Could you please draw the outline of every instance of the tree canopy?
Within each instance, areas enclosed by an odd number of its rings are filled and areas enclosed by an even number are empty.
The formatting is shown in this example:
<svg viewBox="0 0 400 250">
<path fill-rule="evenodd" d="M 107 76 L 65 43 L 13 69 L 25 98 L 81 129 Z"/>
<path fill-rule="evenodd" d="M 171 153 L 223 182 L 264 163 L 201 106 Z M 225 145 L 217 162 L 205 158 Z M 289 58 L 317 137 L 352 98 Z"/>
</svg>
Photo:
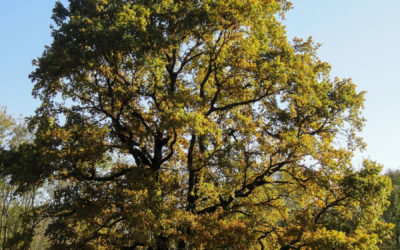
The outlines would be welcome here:
<svg viewBox="0 0 400 250">
<path fill-rule="evenodd" d="M 34 63 L 37 69 L 29 75 L 34 83 L 33 95 L 42 101 L 29 125 L 37 132 L 32 146 L 35 160 L 26 166 L 33 174 L 26 178 L 17 173 L 12 173 L 23 187 L 49 182 L 59 183 L 52 202 L 41 206 L 41 216 L 52 218 L 47 231 L 54 248 L 132 249 L 139 247 L 162 249 L 178 248 L 203 249 L 229 248 L 236 249 L 296 249 L 305 248 L 332 249 L 376 248 L 392 227 L 379 219 L 390 191 L 390 180 L 379 175 L 382 166 L 366 160 L 362 169 L 356 172 L 351 165 L 352 153 L 365 145 L 357 135 L 363 124 L 361 113 L 365 96 L 350 79 L 331 78 L 329 64 L 316 57 L 318 46 L 311 39 L 288 41 L 281 21 L 291 4 L 285 0 L 191 0 L 185 1 L 69 0 L 69 7 L 57 2 L 53 12 L 53 42 Z M 6 166 L 3 172 L 8 173 L 13 169 Z"/>
</svg>

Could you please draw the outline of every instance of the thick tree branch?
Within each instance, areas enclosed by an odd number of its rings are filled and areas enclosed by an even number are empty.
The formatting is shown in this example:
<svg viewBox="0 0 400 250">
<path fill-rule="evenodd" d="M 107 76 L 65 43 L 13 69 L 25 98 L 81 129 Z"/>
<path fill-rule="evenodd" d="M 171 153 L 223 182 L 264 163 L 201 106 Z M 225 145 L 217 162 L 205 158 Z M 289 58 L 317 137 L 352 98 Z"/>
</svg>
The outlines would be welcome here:
<svg viewBox="0 0 400 250">
<path fill-rule="evenodd" d="M 271 175 L 287 164 L 291 163 L 291 161 L 284 161 L 269 166 L 267 170 L 255 178 L 252 182 L 242 186 L 241 188 L 235 191 L 233 196 L 230 196 L 226 199 L 220 197 L 220 201 L 218 204 L 208 207 L 196 212 L 198 214 L 212 213 L 216 211 L 218 207 L 222 207 L 223 209 L 227 209 L 229 204 L 231 204 L 235 199 L 249 196 L 253 191 L 256 188 L 263 185 L 268 184 L 275 183 L 277 182 L 269 182 L 263 179 L 266 177 Z"/>
<path fill-rule="evenodd" d="M 192 134 L 188 151 L 187 163 L 187 167 L 189 172 L 188 189 L 187 198 L 188 205 L 187 210 L 190 211 L 194 212 L 195 208 L 196 195 L 195 192 L 196 178 L 196 174 L 197 170 L 194 169 L 193 162 L 193 155 L 196 139 L 197 138 L 195 134 Z"/>
<path fill-rule="evenodd" d="M 340 205 L 340 202 L 344 201 L 347 197 L 341 197 L 343 198 L 336 199 L 336 200 L 332 202 L 327 204 L 323 209 L 318 212 L 314 219 L 314 224 L 317 224 L 321 216 L 325 213 L 331 208 Z"/>
</svg>

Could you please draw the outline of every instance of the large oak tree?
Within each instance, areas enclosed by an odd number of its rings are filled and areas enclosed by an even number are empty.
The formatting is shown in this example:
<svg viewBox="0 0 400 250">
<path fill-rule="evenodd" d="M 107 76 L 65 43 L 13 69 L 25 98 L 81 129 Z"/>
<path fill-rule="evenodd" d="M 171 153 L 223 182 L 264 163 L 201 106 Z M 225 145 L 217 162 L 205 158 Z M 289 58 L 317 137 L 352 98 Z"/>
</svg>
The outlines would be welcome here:
<svg viewBox="0 0 400 250">
<path fill-rule="evenodd" d="M 51 182 L 59 183 L 52 202 L 43 206 L 41 215 L 52 218 L 48 230 L 54 248 L 132 249 L 139 247 L 162 249 L 175 248 L 208 249 L 224 248 L 241 249 L 298 249 L 303 248 L 336 249 L 374 248 L 391 227 L 379 220 L 390 188 L 388 179 L 379 175 L 381 167 L 367 160 L 362 169 L 356 172 L 351 165 L 352 153 L 364 145 L 357 135 L 364 121 L 360 115 L 364 98 L 350 79 L 333 79 L 329 73 L 331 67 L 316 56 L 317 46 L 309 39 L 288 41 L 281 21 L 291 4 L 284 0 L 183 0 L 70 0 L 67 7 L 58 2 L 54 9 L 53 42 L 35 62 L 36 68 L 30 77 L 35 84 L 33 94 L 43 102 L 30 123 L 36 130 L 35 148 L 40 160 L 35 165 L 35 175 L 21 181 L 24 185 Z"/>
</svg>

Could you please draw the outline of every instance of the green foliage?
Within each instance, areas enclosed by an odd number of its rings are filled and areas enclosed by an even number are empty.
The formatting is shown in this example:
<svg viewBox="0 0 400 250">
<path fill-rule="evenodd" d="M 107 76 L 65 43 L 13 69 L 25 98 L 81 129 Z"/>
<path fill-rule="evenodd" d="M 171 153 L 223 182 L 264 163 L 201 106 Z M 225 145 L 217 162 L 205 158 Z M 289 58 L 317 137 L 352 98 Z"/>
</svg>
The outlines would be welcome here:
<svg viewBox="0 0 400 250">
<path fill-rule="evenodd" d="M 33 169 L 31 163 L 35 159 L 30 151 L 32 147 L 28 142 L 33 138 L 26 128 L 26 124 L 18 120 L 7 114 L 5 108 L 1 108 L 0 113 L 0 182 L 0 248 L 5 249 L 20 249 L 29 247 L 35 234 L 35 228 L 39 220 L 35 214 L 35 201 L 37 194 L 36 188 L 32 186 L 25 188 L 27 182 L 32 176 Z"/>
<path fill-rule="evenodd" d="M 366 161 L 362 170 L 355 172 L 351 166 L 352 152 L 364 146 L 357 134 L 364 122 L 360 115 L 364 99 L 350 79 L 332 79 L 329 73 L 331 67 L 316 56 L 317 47 L 311 39 L 288 42 L 280 20 L 291 4 L 284 0 L 228 1 L 224 0 L 180 1 L 70 0 L 67 7 L 57 3 L 53 13 L 53 42 L 35 62 L 36 68 L 30 76 L 35 84 L 33 94 L 43 103 L 29 123 L 36 131 L 35 145 L 11 160 L 5 169 L 21 190 L 47 182 L 63 183 L 53 192 L 53 200 L 40 208 L 41 214 L 51 219 L 47 231 L 53 248 L 132 249 L 139 246 L 160 249 L 176 248 L 205 249 L 229 248 L 240 249 L 291 249 L 306 248 L 374 249 L 390 231 L 391 225 L 379 220 L 390 191 L 390 182 L 379 174 L 381 167 L 374 163 Z M 31 157 L 36 160 L 14 172 L 11 162 L 19 158 L 24 162 Z M 338 144 L 339 139 L 346 138 L 347 145 Z M 26 170 L 30 178 L 22 176 Z"/>
<path fill-rule="evenodd" d="M 400 171 L 396 170 L 396 171 L 389 170 L 386 174 L 392 181 L 393 190 L 390 195 L 389 200 L 390 204 L 387 209 L 383 214 L 383 219 L 387 222 L 393 223 L 395 226 L 392 237 L 386 241 L 382 248 L 385 249 L 400 249 Z"/>
</svg>

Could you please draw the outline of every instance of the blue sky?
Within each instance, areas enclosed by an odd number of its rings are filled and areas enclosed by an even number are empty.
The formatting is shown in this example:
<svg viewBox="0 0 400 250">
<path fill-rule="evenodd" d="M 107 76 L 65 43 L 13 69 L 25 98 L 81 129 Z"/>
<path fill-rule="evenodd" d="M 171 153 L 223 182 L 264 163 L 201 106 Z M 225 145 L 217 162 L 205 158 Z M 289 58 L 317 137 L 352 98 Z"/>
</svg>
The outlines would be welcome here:
<svg viewBox="0 0 400 250">
<path fill-rule="evenodd" d="M 351 78 L 358 85 L 358 89 L 367 91 L 364 115 L 367 120 L 366 125 L 362 134 L 368 146 L 366 151 L 358 154 L 354 162 L 359 165 L 363 157 L 372 159 L 384 164 L 385 168 L 400 168 L 399 150 L 400 134 L 400 87 L 399 83 L 400 65 L 400 0 L 337 0 L 333 1 L 311 0 L 294 0 L 292 9 L 287 15 L 286 24 L 289 38 L 298 37 L 306 38 L 312 36 L 315 41 L 322 44 L 319 54 L 321 58 L 332 65 L 332 76 Z M 51 11 L 54 5 L 55 0 L 0 0 L 0 7 L 1 12 L 0 21 L 0 105 L 6 105 L 9 113 L 14 114 L 32 115 L 39 102 L 35 101 L 30 95 L 32 86 L 27 76 L 32 71 L 31 60 L 41 55 L 45 45 L 51 43 L 50 31 L 49 26 L 51 22 Z"/>
<path fill-rule="evenodd" d="M 384 164 L 385 168 L 400 169 L 400 130 L 400 76 L 400 1 L 396 0 L 337 0 L 333 1 L 311 0 L 294 0 L 293 8 L 287 15 L 286 25 L 289 37 L 307 37 L 312 36 L 314 40 L 322 44 L 319 53 L 320 58 L 332 64 L 332 76 L 351 78 L 358 86 L 359 90 L 367 91 L 364 114 L 367 122 L 362 134 L 368 146 L 365 152 L 357 154 L 355 165 L 360 164 L 362 157 L 372 159 Z"/>
<path fill-rule="evenodd" d="M 0 0 L 0 9 L 2 13 L 0 17 L 0 105 L 6 105 L 9 113 L 14 114 L 32 115 L 39 102 L 35 101 L 31 95 L 32 84 L 28 78 L 28 75 L 33 69 L 31 61 L 41 55 L 45 45 L 51 43 L 50 29 L 52 10 L 55 0 Z"/>
</svg>

